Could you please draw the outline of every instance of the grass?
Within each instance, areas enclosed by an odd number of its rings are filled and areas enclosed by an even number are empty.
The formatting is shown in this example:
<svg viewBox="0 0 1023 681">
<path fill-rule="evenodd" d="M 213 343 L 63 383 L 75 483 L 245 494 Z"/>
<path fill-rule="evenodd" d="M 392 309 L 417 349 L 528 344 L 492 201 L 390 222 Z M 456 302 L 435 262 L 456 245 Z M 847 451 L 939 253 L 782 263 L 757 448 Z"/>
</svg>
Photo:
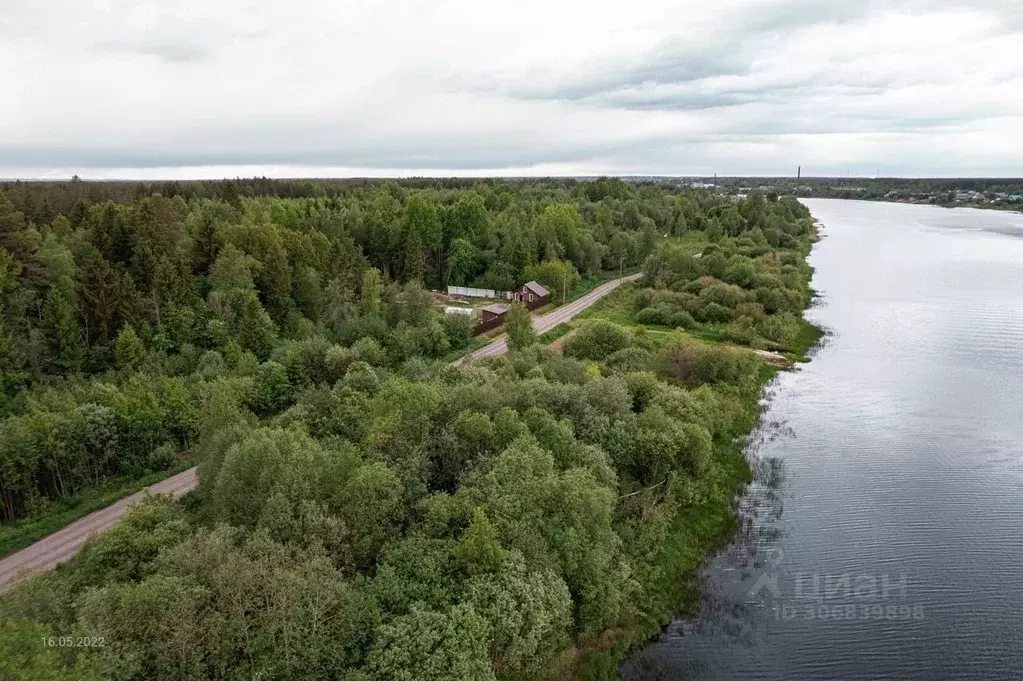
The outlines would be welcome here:
<svg viewBox="0 0 1023 681">
<path fill-rule="evenodd" d="M 695 255 L 703 250 L 709 242 L 706 233 L 701 231 L 690 231 L 678 236 L 665 239 L 665 242 L 680 246 L 691 255 Z"/>
<path fill-rule="evenodd" d="M 804 318 L 801 318 L 799 331 L 790 346 L 790 359 L 799 362 L 808 362 L 810 359 L 807 353 L 817 344 L 824 335 L 824 331 L 811 323 Z"/>
<path fill-rule="evenodd" d="M 93 512 L 108 506 L 151 485 L 193 466 L 195 462 L 189 457 L 170 469 L 151 473 L 136 479 L 115 479 L 100 487 L 87 490 L 62 500 L 49 503 L 43 513 L 0 526 L 0 558 L 6 557 L 61 529 Z"/>
<path fill-rule="evenodd" d="M 590 277 L 581 278 L 579 282 L 568 293 L 566 302 L 571 302 L 585 295 L 594 288 L 608 281 L 640 272 L 642 268 L 641 264 L 623 270 L 603 271 Z"/>
<path fill-rule="evenodd" d="M 539 344 L 548 345 L 565 336 L 574 330 L 572 325 L 568 323 L 561 323 L 543 334 L 542 334 L 537 337 L 537 341 Z"/>
<path fill-rule="evenodd" d="M 464 348 L 453 350 L 440 359 L 444 363 L 451 363 L 468 354 L 490 343 L 496 336 L 491 334 L 497 331 L 499 336 L 504 327 L 499 327 L 488 333 L 473 337 L 468 346 Z"/>
</svg>

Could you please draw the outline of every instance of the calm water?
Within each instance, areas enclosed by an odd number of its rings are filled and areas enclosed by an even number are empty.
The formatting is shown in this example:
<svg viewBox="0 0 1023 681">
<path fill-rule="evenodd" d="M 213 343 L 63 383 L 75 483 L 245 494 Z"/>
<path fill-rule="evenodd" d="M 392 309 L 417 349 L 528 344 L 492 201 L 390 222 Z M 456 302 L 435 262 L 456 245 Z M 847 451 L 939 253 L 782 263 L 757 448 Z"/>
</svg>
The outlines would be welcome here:
<svg viewBox="0 0 1023 681">
<path fill-rule="evenodd" d="M 743 528 L 732 545 L 710 563 L 703 576 L 706 594 L 699 619 L 674 624 L 658 641 L 626 662 L 622 673 L 626 679 L 1023 679 L 1023 238 L 1023 215 L 975 210 L 827 200 L 806 201 L 825 229 L 810 258 L 821 301 L 807 315 L 830 332 L 810 364 L 783 375 L 772 386 L 764 424 L 751 447 L 758 479 L 742 502 Z"/>
</svg>

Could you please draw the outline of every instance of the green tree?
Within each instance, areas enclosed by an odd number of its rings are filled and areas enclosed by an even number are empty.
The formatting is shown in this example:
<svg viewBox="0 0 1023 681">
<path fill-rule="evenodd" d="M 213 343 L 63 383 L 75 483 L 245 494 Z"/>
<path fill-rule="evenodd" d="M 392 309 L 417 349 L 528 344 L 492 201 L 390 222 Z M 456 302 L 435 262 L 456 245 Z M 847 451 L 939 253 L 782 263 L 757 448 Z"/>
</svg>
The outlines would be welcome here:
<svg viewBox="0 0 1023 681">
<path fill-rule="evenodd" d="M 387 465 L 380 463 L 373 463 L 359 467 L 341 490 L 341 514 L 353 534 L 353 551 L 357 565 L 366 567 L 372 564 L 379 552 L 387 542 L 397 536 L 403 515 L 402 498 L 404 490 L 398 477 Z"/>
<path fill-rule="evenodd" d="M 460 605 L 443 612 L 416 609 L 379 628 L 376 641 L 368 659 L 369 679 L 384 681 L 497 681 L 488 656 L 488 623 L 468 605 Z"/>
<path fill-rule="evenodd" d="M 382 281 L 380 272 L 375 268 L 367 268 L 363 274 L 361 291 L 362 299 L 362 309 L 364 314 L 371 315 L 376 315 L 380 314 L 381 308 L 381 299 Z"/>
<path fill-rule="evenodd" d="M 441 248 L 443 234 L 439 213 L 435 204 L 421 193 L 416 193 L 409 197 L 404 207 L 402 218 L 402 229 L 404 237 L 404 277 L 406 281 L 423 280 L 425 272 L 426 260 L 428 254 Z"/>
<path fill-rule="evenodd" d="M 54 286 L 47 297 L 44 316 L 49 331 L 56 365 L 65 371 L 77 371 L 81 370 L 86 351 L 86 345 L 73 307 L 66 294 Z"/>
<path fill-rule="evenodd" d="M 118 334 L 115 343 L 115 356 L 118 367 L 122 368 L 131 369 L 137 368 L 145 356 L 145 347 L 131 325 L 125 325 Z"/>
<path fill-rule="evenodd" d="M 534 329 L 532 317 L 529 312 L 523 305 L 516 303 L 509 306 L 504 325 L 507 333 L 507 339 L 509 350 L 523 350 L 536 342 L 536 333 Z"/>
<path fill-rule="evenodd" d="M 501 547 L 497 534 L 482 508 L 475 508 L 473 519 L 463 536 L 456 551 L 457 558 L 466 568 L 470 574 L 493 572 L 499 569 L 504 558 L 504 552 Z"/>
<path fill-rule="evenodd" d="M 272 321 L 254 294 L 246 297 L 238 323 L 237 336 L 239 342 L 243 348 L 252 352 L 258 358 L 264 360 L 269 357 L 276 341 L 276 331 Z"/>
<path fill-rule="evenodd" d="M 495 673 L 500 677 L 525 678 L 538 678 L 550 675 L 550 666 L 567 642 L 572 621 L 572 599 L 565 581 L 549 569 L 529 571 L 520 553 L 513 552 L 498 571 L 480 574 L 470 579 L 466 587 L 466 601 L 488 622 L 490 633 L 490 656 Z"/>
</svg>

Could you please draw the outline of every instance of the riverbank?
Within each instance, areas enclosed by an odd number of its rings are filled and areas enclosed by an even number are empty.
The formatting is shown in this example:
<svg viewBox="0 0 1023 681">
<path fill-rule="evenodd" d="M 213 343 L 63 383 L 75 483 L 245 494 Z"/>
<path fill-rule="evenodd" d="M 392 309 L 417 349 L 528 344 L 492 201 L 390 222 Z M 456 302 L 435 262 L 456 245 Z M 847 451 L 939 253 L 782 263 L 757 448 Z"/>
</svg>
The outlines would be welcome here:
<svg viewBox="0 0 1023 681">
<path fill-rule="evenodd" d="M 698 617 L 677 622 L 654 642 L 633 653 L 619 670 L 624 680 L 683 679 L 690 681 L 783 681 L 794 678 L 905 679 L 960 678 L 1004 678 L 1020 666 L 1020 595 L 1004 588 L 1017 569 L 1023 538 L 1018 490 L 1023 429 L 1012 415 L 1023 369 L 1019 299 L 1015 293 L 1023 266 L 1020 216 L 994 211 L 939 211 L 931 207 L 823 200 L 805 202 L 828 229 L 809 259 L 815 270 L 812 285 L 823 297 L 806 315 L 830 333 L 806 366 L 777 374 L 750 456 L 756 480 L 738 506 L 741 527 L 699 572 L 702 595 Z M 897 588 L 868 594 L 844 587 L 845 578 L 854 584 L 876 578 Z"/>
<path fill-rule="evenodd" d="M 655 639 L 677 618 L 696 616 L 700 611 L 701 593 L 697 571 L 722 547 L 728 544 L 737 528 L 736 503 L 745 486 L 753 480 L 747 453 L 749 438 L 760 425 L 764 407 L 762 398 L 767 387 L 781 371 L 810 360 L 810 353 L 824 335 L 824 331 L 801 316 L 798 330 L 782 352 L 734 345 L 713 328 L 693 328 L 686 331 L 694 340 L 712 347 L 753 354 L 761 360 L 751 381 L 725 389 L 739 406 L 728 428 L 728 437 L 715 438 L 712 448 L 718 474 L 702 490 L 702 503 L 683 508 L 675 515 L 664 541 L 654 549 L 656 556 L 642 580 L 646 592 L 656 596 L 647 602 L 642 615 L 621 623 L 616 627 L 576 646 L 566 655 L 564 663 L 553 678 L 573 678 L 588 681 L 612 681 L 619 678 L 618 666 L 631 652 Z M 561 329 L 562 342 L 576 333 L 579 327 L 591 320 L 611 321 L 642 337 L 651 338 L 658 347 L 669 338 L 670 331 L 638 324 L 632 311 L 634 297 L 640 292 L 635 284 L 622 288 L 583 315 L 585 319 Z M 816 223 L 800 253 L 804 261 L 819 238 Z M 701 237 L 685 240 L 687 251 L 696 254 L 707 245 Z M 811 303 L 815 294 L 807 279 L 805 291 Z"/>
<path fill-rule="evenodd" d="M 1023 202 L 1003 203 L 996 203 L 968 201 L 949 203 L 939 203 L 927 200 L 877 197 L 859 197 L 814 195 L 801 198 L 810 198 L 836 200 L 856 200 L 877 203 L 894 203 L 906 205 L 929 206 L 952 209 L 957 208 L 968 208 L 1015 213 L 1023 213 Z"/>
<path fill-rule="evenodd" d="M 700 610 L 701 592 L 698 572 L 710 558 L 730 541 L 738 526 L 736 503 L 744 488 L 752 479 L 752 473 L 746 453 L 748 438 L 760 425 L 763 414 L 761 399 L 767 387 L 783 369 L 765 360 L 751 388 L 740 393 L 741 415 L 734 421 L 731 441 L 715 443 L 714 453 L 720 473 L 712 492 L 700 506 L 686 509 L 677 515 L 669 533 L 671 541 L 661 547 L 660 577 L 650 589 L 665 595 L 656 611 L 649 612 L 647 617 L 624 623 L 572 651 L 569 677 L 590 681 L 614 681 L 618 679 L 618 665 L 633 651 L 656 639 L 678 617 L 696 617 Z M 801 355 L 800 361 L 810 361 L 806 355 L 825 334 L 822 330 L 807 322 L 798 347 L 792 349 Z"/>
</svg>

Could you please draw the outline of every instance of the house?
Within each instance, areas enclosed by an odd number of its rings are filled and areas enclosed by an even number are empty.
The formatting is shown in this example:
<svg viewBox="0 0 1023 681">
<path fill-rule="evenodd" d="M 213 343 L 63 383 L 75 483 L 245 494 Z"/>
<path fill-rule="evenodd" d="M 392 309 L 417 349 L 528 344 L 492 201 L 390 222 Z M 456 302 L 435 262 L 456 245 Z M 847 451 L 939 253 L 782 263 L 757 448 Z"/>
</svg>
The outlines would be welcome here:
<svg viewBox="0 0 1023 681">
<path fill-rule="evenodd" d="M 481 309 L 481 317 L 480 321 L 473 329 L 473 334 L 476 335 L 492 330 L 503 324 L 508 310 L 506 306 L 499 304 L 494 304 Z"/>
<path fill-rule="evenodd" d="M 532 310 L 547 304 L 550 300 L 550 294 L 548 290 L 536 281 L 530 281 L 514 292 L 513 300 L 523 303 L 528 310 Z"/>
</svg>

